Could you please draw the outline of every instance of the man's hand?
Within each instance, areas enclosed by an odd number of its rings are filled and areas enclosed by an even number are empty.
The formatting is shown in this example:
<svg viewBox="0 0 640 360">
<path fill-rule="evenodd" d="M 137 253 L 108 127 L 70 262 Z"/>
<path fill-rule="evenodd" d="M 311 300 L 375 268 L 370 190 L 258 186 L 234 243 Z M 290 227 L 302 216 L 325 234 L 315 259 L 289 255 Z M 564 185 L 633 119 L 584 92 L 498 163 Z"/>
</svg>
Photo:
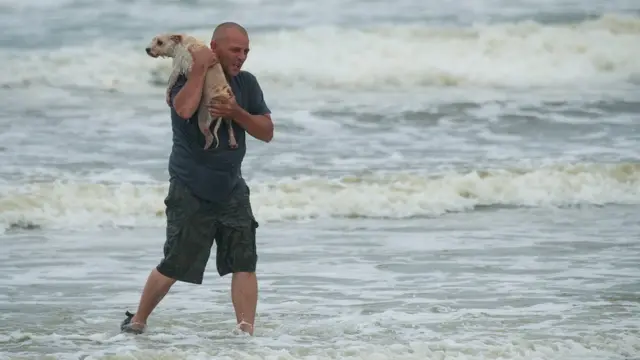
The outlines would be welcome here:
<svg viewBox="0 0 640 360">
<path fill-rule="evenodd" d="M 210 115 L 214 118 L 222 117 L 225 118 L 235 118 L 241 109 L 240 108 L 235 99 L 235 96 L 231 96 L 230 98 L 222 98 L 224 97 L 212 98 L 209 102 L 208 107 Z"/>
<path fill-rule="evenodd" d="M 192 72 L 196 67 L 202 70 L 206 70 L 216 64 L 218 60 L 216 56 L 210 48 L 204 47 L 189 47 L 188 49 L 193 59 Z"/>
</svg>

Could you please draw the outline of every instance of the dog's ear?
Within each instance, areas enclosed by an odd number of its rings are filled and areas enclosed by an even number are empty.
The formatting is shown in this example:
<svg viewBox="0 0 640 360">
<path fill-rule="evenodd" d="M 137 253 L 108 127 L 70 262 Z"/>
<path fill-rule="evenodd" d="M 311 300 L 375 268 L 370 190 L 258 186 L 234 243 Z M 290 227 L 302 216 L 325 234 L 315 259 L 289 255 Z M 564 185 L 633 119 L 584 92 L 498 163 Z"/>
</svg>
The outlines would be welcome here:
<svg viewBox="0 0 640 360">
<path fill-rule="evenodd" d="M 176 43 L 181 43 L 182 41 L 182 35 L 178 34 L 175 34 L 170 36 L 170 40 Z"/>
</svg>

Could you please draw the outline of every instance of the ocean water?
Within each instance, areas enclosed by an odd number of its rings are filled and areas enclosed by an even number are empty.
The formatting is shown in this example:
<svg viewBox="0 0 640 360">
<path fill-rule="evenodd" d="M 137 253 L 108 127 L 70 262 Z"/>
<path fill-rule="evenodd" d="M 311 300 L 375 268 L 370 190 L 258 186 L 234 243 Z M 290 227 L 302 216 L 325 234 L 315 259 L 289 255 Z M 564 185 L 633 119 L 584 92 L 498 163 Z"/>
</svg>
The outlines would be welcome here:
<svg viewBox="0 0 640 360">
<path fill-rule="evenodd" d="M 439 359 L 525 359 L 640 360 L 640 5 L 637 1 L 511 0 L 444 1 L 300 0 L 151 1 L 147 0 L 0 0 L 0 18 L 0 170 L 0 359 Z M 259 79 L 276 123 L 275 139 L 268 145 L 250 138 L 243 171 L 251 188 L 254 211 L 260 223 L 258 236 L 260 293 L 255 337 L 235 336 L 228 278 L 220 278 L 211 266 L 201 286 L 177 284 L 150 318 L 148 333 L 137 337 L 118 333 L 126 309 L 134 312 L 146 277 L 162 256 L 168 154 L 171 144 L 169 113 L 163 94 L 171 60 L 149 58 L 142 49 L 157 32 L 184 31 L 208 40 L 215 24 L 229 20 L 240 22 L 249 29 L 252 49 L 245 67 Z"/>
</svg>

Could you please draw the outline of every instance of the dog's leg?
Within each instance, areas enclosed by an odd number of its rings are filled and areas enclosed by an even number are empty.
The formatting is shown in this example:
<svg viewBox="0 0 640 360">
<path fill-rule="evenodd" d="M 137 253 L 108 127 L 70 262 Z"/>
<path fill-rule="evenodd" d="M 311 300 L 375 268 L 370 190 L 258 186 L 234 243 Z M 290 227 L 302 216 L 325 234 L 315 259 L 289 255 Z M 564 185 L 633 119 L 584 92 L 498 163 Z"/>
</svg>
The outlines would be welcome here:
<svg viewBox="0 0 640 360">
<path fill-rule="evenodd" d="M 214 94 L 211 98 L 211 102 L 217 102 L 223 99 L 228 98 L 227 86 L 222 86 L 218 85 L 213 88 L 213 92 Z M 224 119 L 221 117 L 215 119 L 216 123 L 213 131 L 217 141 L 216 148 L 219 144 L 219 140 L 217 134 L 222 122 Z M 233 130 L 228 127 L 229 133 L 229 139 L 230 147 L 233 148 L 237 147 L 235 137 L 233 133 Z M 230 145 L 233 143 L 235 145 Z"/>
<path fill-rule="evenodd" d="M 218 118 L 213 121 L 215 121 L 215 125 L 213 131 L 212 131 L 216 141 L 216 145 L 215 147 L 216 149 L 219 145 L 219 143 L 218 130 L 219 130 L 222 118 Z"/>
<path fill-rule="evenodd" d="M 204 149 L 210 148 L 213 142 L 215 138 L 217 149 L 219 141 L 217 133 L 217 128 L 213 131 L 211 131 L 211 126 L 213 120 L 208 108 L 208 102 L 204 93 L 201 98 L 200 104 L 198 112 L 198 121 L 200 130 L 204 134 L 205 138 L 205 142 Z"/>
<path fill-rule="evenodd" d="M 200 130 L 205 137 L 205 141 L 204 150 L 208 149 L 212 144 L 214 139 L 214 135 L 212 134 L 210 129 L 211 121 L 210 116 L 206 110 L 201 108 L 198 113 L 198 125 Z M 217 142 L 217 135 L 216 140 Z"/>
<path fill-rule="evenodd" d="M 232 119 L 224 119 L 228 131 L 229 139 L 229 147 L 232 149 L 236 149 L 238 146 L 235 136 L 234 130 L 232 124 Z M 228 100 L 234 96 L 233 92 L 230 86 L 226 85 L 223 89 L 221 89 L 219 93 L 221 97 L 225 97 Z"/>
<path fill-rule="evenodd" d="M 213 92 L 211 88 L 212 76 L 214 74 L 209 68 L 206 73 L 199 106 L 198 114 L 200 130 L 205 134 L 205 143 L 204 150 L 208 149 L 212 146 L 214 139 L 216 142 L 215 148 L 217 148 L 219 144 L 217 129 L 217 126 L 212 132 L 211 125 L 214 120 L 209 111 L 209 105 L 211 101 Z"/>
<path fill-rule="evenodd" d="M 232 149 L 236 149 L 238 146 L 235 136 L 233 127 L 232 120 L 228 119 L 225 119 L 225 120 L 229 135 L 229 147 Z"/>
<path fill-rule="evenodd" d="M 216 143 L 214 148 L 218 148 L 219 144 L 220 140 L 219 142 L 218 132 L 220 125 L 220 118 L 218 118 L 214 119 L 209 112 L 208 105 L 215 97 L 211 97 L 205 100 L 204 97 L 204 93 L 203 96 L 203 101 L 206 102 L 207 106 L 205 106 L 205 110 L 207 114 L 207 123 L 208 127 L 212 134 L 212 142 L 214 138 Z M 211 126 L 213 122 L 215 122 L 214 128 L 215 129 L 211 130 Z"/>
</svg>

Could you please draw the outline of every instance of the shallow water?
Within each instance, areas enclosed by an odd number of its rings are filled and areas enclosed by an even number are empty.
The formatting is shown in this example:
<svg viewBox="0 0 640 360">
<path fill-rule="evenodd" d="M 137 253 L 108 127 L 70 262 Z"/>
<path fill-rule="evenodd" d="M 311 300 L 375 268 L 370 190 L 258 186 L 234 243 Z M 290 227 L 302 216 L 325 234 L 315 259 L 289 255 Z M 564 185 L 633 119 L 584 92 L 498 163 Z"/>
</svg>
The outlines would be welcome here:
<svg viewBox="0 0 640 360">
<path fill-rule="evenodd" d="M 54 358 L 65 359 L 530 359 L 640 359 L 640 219 L 640 122 L 640 6 L 623 0 L 587 5 L 573 1 L 485 1 L 474 3 L 444 3 L 404 0 L 392 4 L 359 0 L 323 3 L 243 0 L 216 3 L 159 1 L 26 1 L 18 3 L 0 0 L 0 60 L 6 67 L 0 82 L 0 275 L 0 359 Z M 136 337 L 117 333 L 126 309 L 134 311 L 147 273 L 160 260 L 164 235 L 164 203 L 171 136 L 164 91 L 170 61 L 147 58 L 142 49 L 155 33 L 173 30 L 186 31 L 206 39 L 217 21 L 240 20 L 250 31 L 252 49 L 245 68 L 258 77 L 276 124 L 276 136 L 269 145 L 250 139 L 243 169 L 259 223 L 260 291 L 256 337 L 235 336 L 228 278 L 219 278 L 211 267 L 202 286 L 177 284 L 150 319 L 149 333 Z"/>
<path fill-rule="evenodd" d="M 58 358 L 100 357 L 135 358 L 341 358 L 415 359 L 420 358 L 502 358 L 623 359 L 636 357 L 640 348 L 638 333 L 640 246 L 637 242 L 640 226 L 633 208 L 621 206 L 610 208 L 566 209 L 552 211 L 507 209 L 448 215 L 433 219 L 405 220 L 387 224 L 371 220 L 341 220 L 269 226 L 261 238 L 259 315 L 254 339 L 232 335 L 233 325 L 227 278 L 219 279 L 213 268 L 207 271 L 204 286 L 177 284 L 152 317 L 148 334 L 136 337 L 117 333 L 125 309 L 132 308 L 148 271 L 159 259 L 162 229 L 112 230 L 92 233 L 42 232 L 15 234 L 0 259 L 0 285 L 7 290 L 1 301 L 4 356 L 48 353 Z"/>
</svg>

